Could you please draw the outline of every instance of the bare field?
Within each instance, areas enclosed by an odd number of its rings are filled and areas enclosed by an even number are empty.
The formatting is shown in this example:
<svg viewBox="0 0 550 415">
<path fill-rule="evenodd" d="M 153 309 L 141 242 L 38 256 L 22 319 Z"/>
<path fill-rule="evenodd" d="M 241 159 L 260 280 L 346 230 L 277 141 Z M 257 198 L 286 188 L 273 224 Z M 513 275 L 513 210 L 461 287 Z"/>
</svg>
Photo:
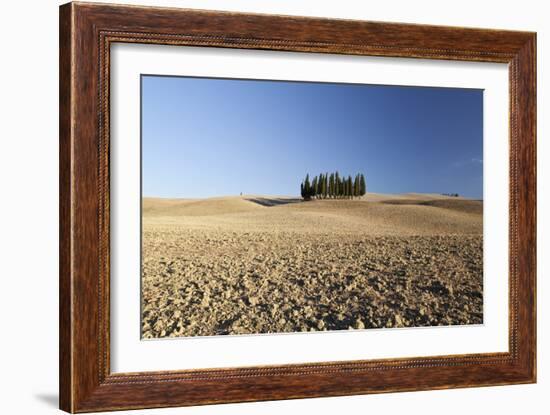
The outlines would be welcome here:
<svg viewBox="0 0 550 415">
<path fill-rule="evenodd" d="M 422 194 L 388 195 L 369 194 L 360 200 L 319 200 L 307 202 L 285 197 L 248 196 L 205 199 L 143 199 L 142 334 L 144 338 L 221 335 L 394 327 L 479 324 L 483 321 L 483 279 L 482 202 L 458 198 Z"/>
</svg>

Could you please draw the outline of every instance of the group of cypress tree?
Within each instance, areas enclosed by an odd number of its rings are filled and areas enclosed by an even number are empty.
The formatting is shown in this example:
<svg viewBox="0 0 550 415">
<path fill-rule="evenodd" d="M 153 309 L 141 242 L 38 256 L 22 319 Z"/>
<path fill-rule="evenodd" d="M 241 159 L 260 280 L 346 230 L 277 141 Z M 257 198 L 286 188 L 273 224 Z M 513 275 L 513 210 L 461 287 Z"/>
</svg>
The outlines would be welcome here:
<svg viewBox="0 0 550 415">
<path fill-rule="evenodd" d="M 366 183 L 364 175 L 361 173 L 357 174 L 353 180 L 351 176 L 345 177 L 340 177 L 339 172 L 328 174 L 328 173 L 315 176 L 311 181 L 308 173 L 301 185 L 301 196 L 306 200 L 313 198 L 325 199 L 328 198 L 350 198 L 362 196 L 366 194 Z"/>
</svg>

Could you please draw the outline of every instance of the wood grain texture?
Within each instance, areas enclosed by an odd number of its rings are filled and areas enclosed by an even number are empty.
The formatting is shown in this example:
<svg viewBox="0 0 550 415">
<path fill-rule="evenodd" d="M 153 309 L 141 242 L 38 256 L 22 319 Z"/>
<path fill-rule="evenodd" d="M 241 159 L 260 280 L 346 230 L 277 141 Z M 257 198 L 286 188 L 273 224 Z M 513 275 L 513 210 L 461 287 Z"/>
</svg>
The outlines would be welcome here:
<svg viewBox="0 0 550 415">
<path fill-rule="evenodd" d="M 534 33 L 324 19 L 78 3 L 70 3 L 60 8 L 60 408 L 69 412 L 78 412 L 310 397 L 534 382 L 536 377 L 535 289 L 536 159 L 536 37 Z M 110 372 L 109 341 L 109 94 L 110 44 L 120 42 L 256 49 L 510 63 L 510 352 L 504 353 L 325 363 L 307 363 L 295 365 L 120 374 Z"/>
<path fill-rule="evenodd" d="M 60 8 L 59 29 L 60 36 L 59 41 L 60 48 L 59 55 L 59 94 L 60 110 L 59 119 L 60 143 L 59 166 L 60 171 L 59 182 L 60 193 L 59 208 L 59 235 L 60 249 L 59 268 L 60 272 L 59 295 L 59 347 L 60 351 L 59 368 L 60 378 L 59 397 L 60 407 L 66 410 L 72 410 L 72 385 L 73 381 L 72 360 L 72 347 L 71 340 L 72 336 L 71 305 L 72 292 L 71 285 L 71 258 L 72 248 L 70 230 L 71 232 L 71 181 L 72 135 L 71 120 L 73 119 L 71 105 L 72 100 L 71 87 L 72 24 L 70 7 Z"/>
</svg>

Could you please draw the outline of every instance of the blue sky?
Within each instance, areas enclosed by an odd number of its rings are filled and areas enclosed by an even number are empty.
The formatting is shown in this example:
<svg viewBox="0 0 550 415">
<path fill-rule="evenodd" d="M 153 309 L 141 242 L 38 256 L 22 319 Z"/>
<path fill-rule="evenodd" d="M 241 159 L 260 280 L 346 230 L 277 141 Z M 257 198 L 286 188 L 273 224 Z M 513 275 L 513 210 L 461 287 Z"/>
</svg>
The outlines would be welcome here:
<svg viewBox="0 0 550 415">
<path fill-rule="evenodd" d="M 483 91 L 475 89 L 389 86 L 176 77 L 142 76 L 142 196 L 193 198 L 242 194 L 298 195 L 300 183 L 307 172 L 311 175 L 338 170 L 343 175 L 365 173 L 368 192 L 387 193 L 421 192 L 426 193 L 458 193 L 466 197 L 483 198 Z"/>
</svg>

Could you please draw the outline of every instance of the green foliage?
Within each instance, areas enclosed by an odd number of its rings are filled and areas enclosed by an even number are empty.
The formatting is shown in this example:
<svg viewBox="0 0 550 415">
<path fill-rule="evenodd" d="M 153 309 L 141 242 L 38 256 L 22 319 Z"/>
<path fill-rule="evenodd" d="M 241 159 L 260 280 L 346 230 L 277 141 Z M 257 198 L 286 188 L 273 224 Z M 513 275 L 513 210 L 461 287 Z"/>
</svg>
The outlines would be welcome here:
<svg viewBox="0 0 550 415">
<path fill-rule="evenodd" d="M 305 200 L 309 200 L 312 198 L 353 198 L 366 194 L 366 184 L 364 175 L 361 173 L 356 174 L 353 180 L 351 175 L 341 178 L 337 171 L 333 173 L 322 173 L 315 177 L 310 181 L 310 177 L 308 173 L 300 186 L 301 197 Z"/>
<path fill-rule="evenodd" d="M 313 196 L 317 196 L 319 192 L 318 191 L 319 184 L 318 183 L 318 178 L 319 177 L 315 176 L 312 181 L 312 186 L 314 190 L 313 192 Z"/>
<path fill-rule="evenodd" d="M 312 190 L 311 185 L 309 179 L 309 174 L 307 174 L 305 180 L 304 179 L 303 191 L 303 195 L 302 197 L 306 200 L 307 200 L 311 199 L 312 195 Z"/>
<path fill-rule="evenodd" d="M 359 192 L 361 196 L 365 195 L 367 190 L 365 178 L 363 174 L 361 172 L 360 177 L 360 192 Z"/>
</svg>

